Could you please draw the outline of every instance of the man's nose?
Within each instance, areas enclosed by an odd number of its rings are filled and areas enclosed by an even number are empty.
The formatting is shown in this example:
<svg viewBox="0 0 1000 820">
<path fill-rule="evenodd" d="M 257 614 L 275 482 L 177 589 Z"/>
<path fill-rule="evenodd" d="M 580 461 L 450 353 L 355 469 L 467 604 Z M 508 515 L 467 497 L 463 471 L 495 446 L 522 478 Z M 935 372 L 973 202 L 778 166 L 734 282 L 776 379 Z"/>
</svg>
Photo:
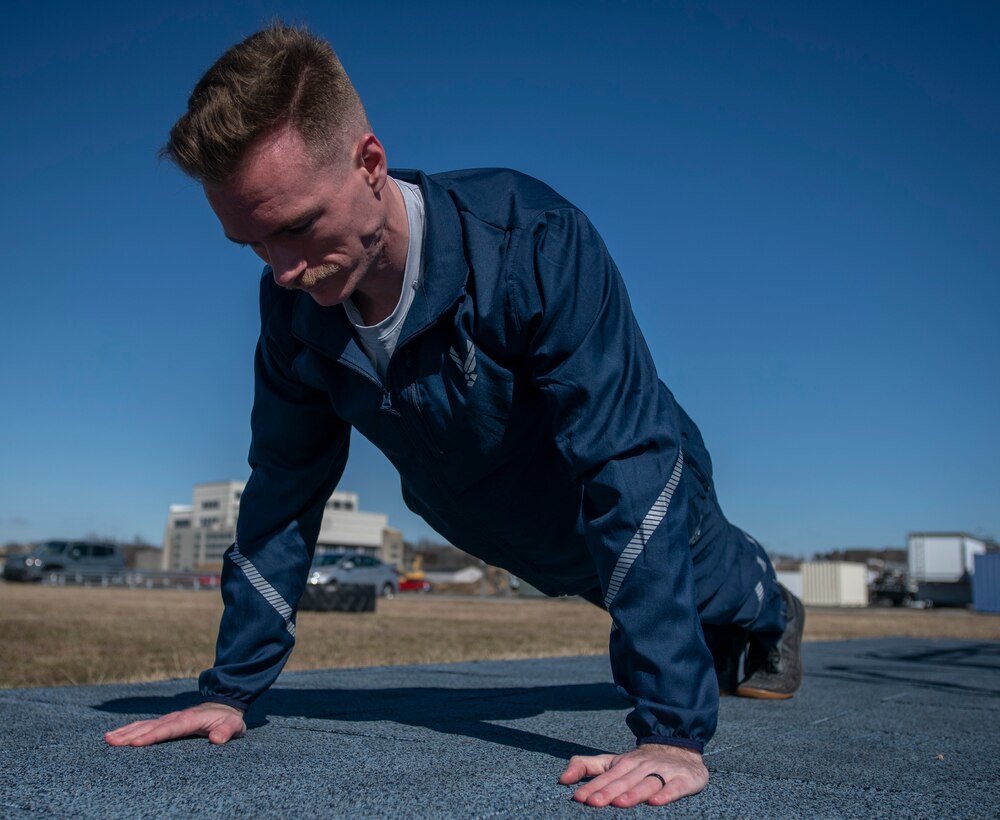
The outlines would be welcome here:
<svg viewBox="0 0 1000 820">
<path fill-rule="evenodd" d="M 300 255 L 289 250 L 275 249 L 269 249 L 268 255 L 275 282 L 280 286 L 287 287 L 293 283 L 305 270 L 307 266 L 306 260 Z"/>
</svg>

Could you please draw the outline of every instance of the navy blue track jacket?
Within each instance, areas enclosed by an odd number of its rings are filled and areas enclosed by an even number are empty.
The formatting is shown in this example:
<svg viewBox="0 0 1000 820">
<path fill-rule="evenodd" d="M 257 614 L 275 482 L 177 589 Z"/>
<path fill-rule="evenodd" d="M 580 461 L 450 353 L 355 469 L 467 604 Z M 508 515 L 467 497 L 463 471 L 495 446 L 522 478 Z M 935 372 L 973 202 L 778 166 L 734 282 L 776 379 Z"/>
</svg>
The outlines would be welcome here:
<svg viewBox="0 0 1000 820">
<path fill-rule="evenodd" d="M 543 183 L 509 170 L 476 170 L 433 175 L 394 170 L 393 176 L 421 185 L 427 217 L 422 276 L 383 384 L 358 343 L 342 307 L 320 308 L 307 294 L 279 289 L 267 269 L 261 283 L 261 334 L 256 354 L 250 478 L 242 496 L 236 543 L 227 551 L 223 573 L 224 610 L 214 667 L 200 676 L 203 697 L 245 708 L 273 683 L 294 645 L 296 605 L 304 589 L 325 503 L 343 474 L 352 426 L 380 448 L 399 471 L 405 503 L 453 544 L 493 565 L 502 566 L 549 595 L 581 595 L 608 608 L 612 621 L 610 652 L 616 685 L 635 704 L 626 721 L 639 741 L 701 748 L 714 732 L 718 707 L 717 685 L 695 608 L 686 496 L 692 479 L 705 483 L 711 469 L 699 432 L 658 377 L 632 312 L 623 282 L 604 244 L 586 217 Z"/>
</svg>

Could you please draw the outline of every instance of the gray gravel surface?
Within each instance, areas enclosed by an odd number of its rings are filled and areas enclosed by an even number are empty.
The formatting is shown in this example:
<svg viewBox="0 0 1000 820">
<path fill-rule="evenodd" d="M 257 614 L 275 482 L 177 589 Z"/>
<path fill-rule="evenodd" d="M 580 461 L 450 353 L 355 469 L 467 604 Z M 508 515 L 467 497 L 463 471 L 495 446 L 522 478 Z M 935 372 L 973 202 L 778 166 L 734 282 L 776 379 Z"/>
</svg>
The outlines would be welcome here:
<svg viewBox="0 0 1000 820">
<path fill-rule="evenodd" d="M 571 754 L 626 750 L 634 743 L 622 721 L 629 708 L 616 692 L 604 657 L 286 673 L 249 713 L 249 736 L 219 748 L 195 738 L 143 749 L 107 748 L 100 735 L 109 728 L 195 703 L 194 681 L 0 691 L 0 817 L 253 817 L 448 818 L 617 816 L 626 810 L 586 808 L 570 801 L 571 790 L 555 781 Z M 712 779 L 704 793 L 670 807 L 628 810 L 631 814 L 712 817 L 999 817 L 1000 809 L 1000 643 L 941 640 L 881 639 L 805 645 L 806 681 L 798 697 L 781 703 L 724 698 L 717 735 L 705 752 Z"/>
</svg>

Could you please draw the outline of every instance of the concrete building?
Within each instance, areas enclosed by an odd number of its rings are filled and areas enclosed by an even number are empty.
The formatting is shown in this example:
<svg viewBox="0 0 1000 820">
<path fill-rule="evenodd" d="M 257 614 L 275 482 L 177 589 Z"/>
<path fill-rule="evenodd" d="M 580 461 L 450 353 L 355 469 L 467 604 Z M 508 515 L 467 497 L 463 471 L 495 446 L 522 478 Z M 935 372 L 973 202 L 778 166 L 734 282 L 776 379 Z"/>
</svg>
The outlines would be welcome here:
<svg viewBox="0 0 1000 820">
<path fill-rule="evenodd" d="M 170 505 L 165 531 L 161 569 L 169 571 L 216 571 L 221 568 L 223 555 L 234 540 L 244 482 L 228 481 L 198 484 L 193 487 L 192 505 Z M 316 550 L 348 550 L 374 556 L 403 571 L 403 537 L 400 531 L 389 527 L 386 515 L 359 511 L 358 494 L 349 492 L 334 492 L 326 504 Z"/>
<path fill-rule="evenodd" d="M 162 548 L 150 545 L 132 543 L 134 544 L 119 544 L 123 553 L 126 568 L 131 570 L 150 571 L 156 571 L 162 567 L 162 558 L 163 552 Z"/>
</svg>

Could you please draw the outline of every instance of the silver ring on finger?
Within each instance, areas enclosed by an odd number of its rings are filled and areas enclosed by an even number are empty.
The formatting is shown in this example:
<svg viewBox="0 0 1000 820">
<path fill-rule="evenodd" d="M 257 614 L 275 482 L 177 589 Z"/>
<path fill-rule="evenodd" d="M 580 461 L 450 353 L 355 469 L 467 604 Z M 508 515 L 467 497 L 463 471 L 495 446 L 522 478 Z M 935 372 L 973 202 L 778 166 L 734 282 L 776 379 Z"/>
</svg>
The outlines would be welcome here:
<svg viewBox="0 0 1000 820">
<path fill-rule="evenodd" d="M 666 787 L 666 782 L 664 778 L 660 774 L 654 772 L 645 776 L 648 777 L 652 777 L 658 779 L 660 782 L 662 787 Z"/>
</svg>

